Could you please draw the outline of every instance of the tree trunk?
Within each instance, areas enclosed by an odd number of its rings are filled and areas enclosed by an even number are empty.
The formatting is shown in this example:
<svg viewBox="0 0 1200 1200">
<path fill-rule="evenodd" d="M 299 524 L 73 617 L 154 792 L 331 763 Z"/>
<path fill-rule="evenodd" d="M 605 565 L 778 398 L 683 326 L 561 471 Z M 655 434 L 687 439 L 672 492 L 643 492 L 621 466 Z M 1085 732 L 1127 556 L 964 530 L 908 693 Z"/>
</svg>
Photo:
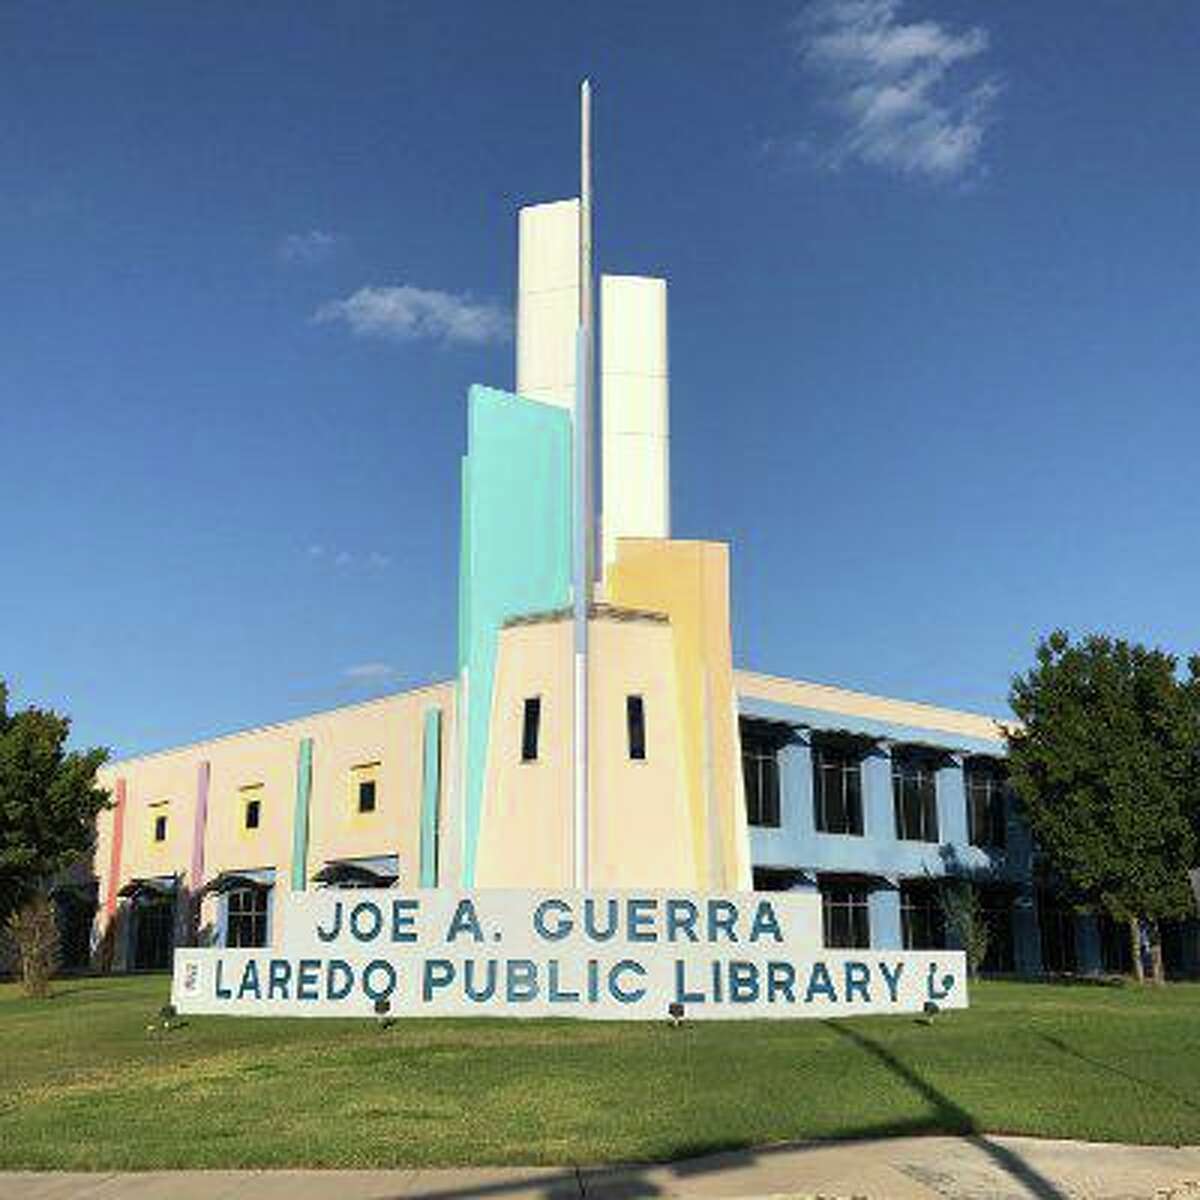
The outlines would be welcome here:
<svg viewBox="0 0 1200 1200">
<path fill-rule="evenodd" d="M 1165 984 L 1165 976 L 1160 929 L 1159 923 L 1156 921 L 1151 923 L 1149 927 L 1152 974 L 1153 982 L 1160 986 Z"/>
<path fill-rule="evenodd" d="M 1140 939 L 1140 921 L 1136 918 L 1130 918 L 1128 922 L 1128 930 L 1130 941 L 1132 968 L 1135 980 L 1139 983 L 1145 983 L 1145 978 Z"/>
</svg>

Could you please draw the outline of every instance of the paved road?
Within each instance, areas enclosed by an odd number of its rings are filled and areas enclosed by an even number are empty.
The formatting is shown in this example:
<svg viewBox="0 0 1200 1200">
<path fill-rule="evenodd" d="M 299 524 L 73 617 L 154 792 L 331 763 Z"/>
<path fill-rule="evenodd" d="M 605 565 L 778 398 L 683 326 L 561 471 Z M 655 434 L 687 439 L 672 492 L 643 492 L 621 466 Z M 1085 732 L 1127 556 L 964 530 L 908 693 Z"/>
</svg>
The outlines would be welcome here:
<svg viewBox="0 0 1200 1200">
<path fill-rule="evenodd" d="M 317 1171 L 0 1174 L 0 1200 L 270 1200 L 448 1200 L 452 1197 L 493 1197 L 497 1200 L 634 1200 L 651 1197 L 803 1197 L 908 1200 L 961 1197 L 973 1200 L 1150 1199 L 1159 1200 L 1200 1200 L 1200 1149 L 1106 1145 L 1005 1137 L 968 1138 L 928 1137 L 833 1143 L 793 1144 L 643 1167 L 580 1169 L 513 1168 L 387 1171 Z"/>
</svg>

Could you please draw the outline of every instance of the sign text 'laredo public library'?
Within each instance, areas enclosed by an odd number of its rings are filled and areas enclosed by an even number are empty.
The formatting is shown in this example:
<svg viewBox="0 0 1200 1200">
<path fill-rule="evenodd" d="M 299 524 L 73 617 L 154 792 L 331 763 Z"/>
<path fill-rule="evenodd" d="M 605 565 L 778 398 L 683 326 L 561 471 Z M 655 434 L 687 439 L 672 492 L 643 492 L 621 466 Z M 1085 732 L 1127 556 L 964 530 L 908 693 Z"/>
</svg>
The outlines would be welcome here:
<svg viewBox="0 0 1200 1200">
<path fill-rule="evenodd" d="M 820 948 L 819 914 L 804 896 L 786 894 L 603 893 L 502 891 L 399 893 L 395 890 L 323 891 L 281 896 L 274 917 L 282 925 L 275 949 L 179 949 L 175 957 L 173 1000 L 179 1012 L 305 1016 L 566 1016 L 603 1019 L 665 1019 L 676 1004 L 687 1018 L 812 1017 L 920 1011 L 931 1001 L 941 1009 L 967 1006 L 965 961 L 962 952 L 828 951 Z"/>
</svg>

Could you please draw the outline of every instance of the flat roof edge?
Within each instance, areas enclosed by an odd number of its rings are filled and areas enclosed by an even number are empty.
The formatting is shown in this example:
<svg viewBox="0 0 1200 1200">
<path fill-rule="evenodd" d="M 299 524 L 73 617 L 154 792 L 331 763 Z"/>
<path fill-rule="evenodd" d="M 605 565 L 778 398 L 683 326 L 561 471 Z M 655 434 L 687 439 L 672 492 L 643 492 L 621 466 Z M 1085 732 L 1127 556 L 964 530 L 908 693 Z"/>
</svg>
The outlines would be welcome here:
<svg viewBox="0 0 1200 1200">
<path fill-rule="evenodd" d="M 793 679 L 764 672 L 734 667 L 735 684 L 742 679 L 763 681 L 769 684 L 789 686 L 807 690 L 834 701 L 839 697 L 886 706 L 899 705 L 916 711 L 928 717 L 931 728 L 944 728 L 935 723 L 938 719 L 959 722 L 977 722 L 1003 728 L 1016 728 L 1019 724 L 1014 718 L 951 708 L 922 701 L 876 694 L 814 681 Z M 845 710 L 831 707 L 830 711 L 841 712 Z"/>
</svg>

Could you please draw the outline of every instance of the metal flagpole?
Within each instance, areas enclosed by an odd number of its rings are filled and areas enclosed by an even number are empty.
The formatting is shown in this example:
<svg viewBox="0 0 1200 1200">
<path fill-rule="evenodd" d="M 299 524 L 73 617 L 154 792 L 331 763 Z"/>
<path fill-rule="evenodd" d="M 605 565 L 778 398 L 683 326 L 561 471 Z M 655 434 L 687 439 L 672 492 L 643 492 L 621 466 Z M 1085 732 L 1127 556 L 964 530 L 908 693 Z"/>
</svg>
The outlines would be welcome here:
<svg viewBox="0 0 1200 1200">
<path fill-rule="evenodd" d="M 588 887 L 588 614 L 592 588 L 592 506 L 591 502 L 593 339 L 590 125 L 591 94 L 590 83 L 586 78 L 581 85 L 580 106 L 579 315 L 576 348 L 576 380 L 573 419 L 574 428 L 573 569 L 574 683 L 574 733 L 573 878 L 576 889 Z"/>
</svg>

